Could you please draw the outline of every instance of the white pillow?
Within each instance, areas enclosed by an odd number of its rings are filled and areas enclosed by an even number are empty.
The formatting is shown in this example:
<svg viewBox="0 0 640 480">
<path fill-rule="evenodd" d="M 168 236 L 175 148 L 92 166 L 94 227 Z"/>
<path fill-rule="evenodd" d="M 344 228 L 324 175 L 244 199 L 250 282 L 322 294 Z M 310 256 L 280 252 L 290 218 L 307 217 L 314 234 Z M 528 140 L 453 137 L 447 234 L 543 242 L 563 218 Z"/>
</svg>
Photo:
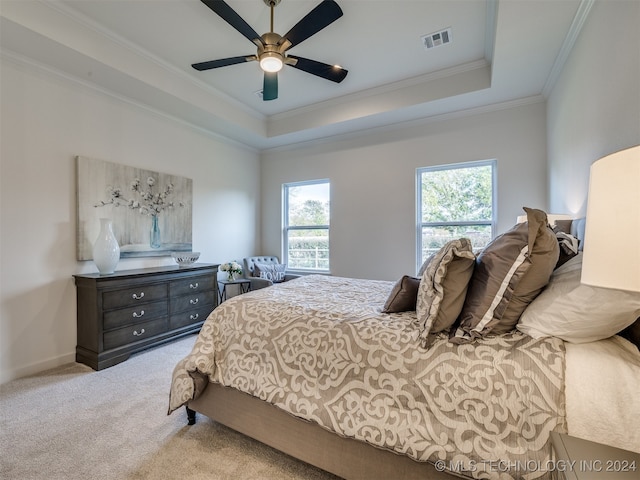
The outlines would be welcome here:
<svg viewBox="0 0 640 480">
<path fill-rule="evenodd" d="M 536 339 L 546 337 L 554 336 L 573 343 L 584 343 L 604 339 L 616 334 L 630 325 L 640 316 L 640 293 L 594 287 L 580 284 L 582 252 L 554 272 L 548 285 L 523 313 L 516 328 Z"/>
</svg>

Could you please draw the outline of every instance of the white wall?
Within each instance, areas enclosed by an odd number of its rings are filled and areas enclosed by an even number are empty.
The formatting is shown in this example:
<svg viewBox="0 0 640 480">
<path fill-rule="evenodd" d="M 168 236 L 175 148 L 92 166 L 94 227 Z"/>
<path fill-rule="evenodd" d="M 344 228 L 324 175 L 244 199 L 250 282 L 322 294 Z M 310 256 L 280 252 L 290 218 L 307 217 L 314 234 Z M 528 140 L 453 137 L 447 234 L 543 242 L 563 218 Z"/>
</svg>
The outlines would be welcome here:
<svg viewBox="0 0 640 480">
<path fill-rule="evenodd" d="M 262 154 L 262 247 L 265 254 L 281 254 L 281 187 L 283 183 L 324 178 L 330 178 L 332 191 L 330 247 L 331 271 L 333 275 L 365 278 L 395 280 L 404 274 L 415 274 L 416 242 L 416 167 L 491 159 L 498 159 L 498 234 L 512 227 L 523 206 L 547 209 L 545 103 L 532 104 L 454 119 L 427 122 L 387 133 L 374 132 L 354 140 L 343 140 L 312 147 L 272 151 Z"/>
<path fill-rule="evenodd" d="M 257 152 L 203 134 L 186 125 L 110 96 L 76 82 L 12 60 L 3 59 L 1 72 L 2 124 L 0 212 L 0 382 L 75 360 L 76 312 L 73 274 L 97 271 L 93 262 L 76 262 L 76 195 L 74 156 L 81 155 L 193 178 L 193 249 L 202 253 L 200 262 L 218 263 L 256 253 L 259 240 L 259 160 Z M 120 260 L 118 270 L 174 263 L 169 257 Z"/>
<path fill-rule="evenodd" d="M 595 2 L 565 66 L 548 99 L 547 111 L 550 205 L 553 210 L 582 216 L 586 213 L 589 167 L 596 160 L 605 155 L 640 143 L 640 3 L 636 0 Z"/>
</svg>

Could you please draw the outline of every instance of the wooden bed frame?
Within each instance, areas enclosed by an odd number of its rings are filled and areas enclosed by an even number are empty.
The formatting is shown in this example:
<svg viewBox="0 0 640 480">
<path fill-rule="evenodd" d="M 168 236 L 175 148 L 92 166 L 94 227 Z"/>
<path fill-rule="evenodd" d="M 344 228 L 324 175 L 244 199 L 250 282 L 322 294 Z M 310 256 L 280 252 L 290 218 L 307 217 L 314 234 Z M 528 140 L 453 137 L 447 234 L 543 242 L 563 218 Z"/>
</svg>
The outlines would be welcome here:
<svg viewBox="0 0 640 480">
<path fill-rule="evenodd" d="M 364 442 L 342 437 L 315 424 L 296 417 L 262 400 L 231 388 L 209 383 L 204 392 L 196 399 L 189 402 L 187 406 L 187 414 L 191 425 L 195 420 L 195 412 L 203 414 L 217 422 L 259 441 L 295 458 L 346 479 L 388 480 L 390 478 L 401 478 L 405 480 L 450 480 L 454 478 L 467 478 L 460 475 L 438 471 L 432 463 L 415 461 L 408 457 L 375 447 Z"/>
</svg>

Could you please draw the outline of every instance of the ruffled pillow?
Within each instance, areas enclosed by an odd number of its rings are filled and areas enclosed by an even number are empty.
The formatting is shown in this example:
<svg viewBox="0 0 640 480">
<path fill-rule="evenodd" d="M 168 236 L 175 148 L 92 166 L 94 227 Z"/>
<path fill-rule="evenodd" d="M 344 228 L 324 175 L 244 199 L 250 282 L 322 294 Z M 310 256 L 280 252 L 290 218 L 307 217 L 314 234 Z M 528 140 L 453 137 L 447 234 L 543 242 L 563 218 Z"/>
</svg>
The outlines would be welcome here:
<svg viewBox="0 0 640 480">
<path fill-rule="evenodd" d="M 468 285 L 474 269 L 475 259 L 470 240 L 465 238 L 451 241 L 444 246 L 425 263 L 418 292 L 416 307 L 418 321 L 421 330 L 420 337 L 422 346 L 427 348 L 436 334 L 450 328 L 456 320 L 462 310 Z"/>
</svg>

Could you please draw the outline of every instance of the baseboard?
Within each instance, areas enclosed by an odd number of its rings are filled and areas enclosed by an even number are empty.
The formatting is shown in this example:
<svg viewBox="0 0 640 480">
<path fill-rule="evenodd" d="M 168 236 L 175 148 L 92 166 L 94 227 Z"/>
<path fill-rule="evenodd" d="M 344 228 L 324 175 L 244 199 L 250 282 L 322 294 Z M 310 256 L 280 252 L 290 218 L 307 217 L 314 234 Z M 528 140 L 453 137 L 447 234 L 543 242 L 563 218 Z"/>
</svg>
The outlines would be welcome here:
<svg viewBox="0 0 640 480">
<path fill-rule="evenodd" d="M 75 352 L 70 352 L 72 353 L 65 354 L 42 361 L 36 362 L 29 365 L 5 370 L 0 373 L 0 384 L 4 384 L 10 381 L 20 378 L 36 374 L 40 372 L 61 366 L 67 364 L 75 362 Z"/>
</svg>

